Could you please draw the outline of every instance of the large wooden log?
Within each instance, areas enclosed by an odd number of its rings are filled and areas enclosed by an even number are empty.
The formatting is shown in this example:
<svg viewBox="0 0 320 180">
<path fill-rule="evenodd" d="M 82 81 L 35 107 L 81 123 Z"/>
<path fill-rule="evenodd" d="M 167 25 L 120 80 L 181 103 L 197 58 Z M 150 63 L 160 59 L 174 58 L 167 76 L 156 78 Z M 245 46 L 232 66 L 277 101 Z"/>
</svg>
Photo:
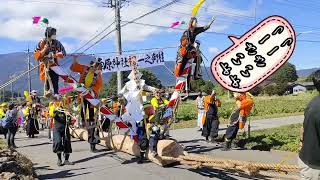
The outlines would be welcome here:
<svg viewBox="0 0 320 180">
<path fill-rule="evenodd" d="M 108 149 L 112 149 L 124 152 L 134 156 L 140 156 L 140 153 L 138 144 L 134 142 L 135 141 L 129 137 L 131 136 L 123 135 L 117 135 L 107 136 L 106 132 L 104 134 L 100 133 L 100 138 L 101 140 L 100 145 L 104 146 Z M 161 156 L 171 157 L 175 157 L 176 158 L 181 155 L 183 154 L 183 148 L 176 142 L 178 141 L 173 140 L 169 139 L 171 140 L 161 140 L 158 142 L 157 149 L 159 155 L 155 158 L 152 157 L 149 151 L 146 152 L 147 156 L 146 157 L 153 162 L 161 166 L 165 166 L 172 163 L 177 162 L 173 160 L 163 160 L 162 161 Z M 88 134 L 86 130 L 84 129 L 70 129 L 70 132 L 73 137 L 78 138 L 82 140 L 88 140 Z"/>
</svg>

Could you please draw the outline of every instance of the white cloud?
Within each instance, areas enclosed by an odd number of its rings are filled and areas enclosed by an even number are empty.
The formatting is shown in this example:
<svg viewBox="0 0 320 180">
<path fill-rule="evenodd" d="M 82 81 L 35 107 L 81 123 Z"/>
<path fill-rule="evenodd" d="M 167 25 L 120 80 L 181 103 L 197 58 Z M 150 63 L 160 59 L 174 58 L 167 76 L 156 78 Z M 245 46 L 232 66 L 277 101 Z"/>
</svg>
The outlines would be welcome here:
<svg viewBox="0 0 320 180">
<path fill-rule="evenodd" d="M 209 50 L 207 51 L 213 55 L 217 55 L 220 51 L 218 48 L 214 47 L 210 47 L 207 49 Z"/>
<path fill-rule="evenodd" d="M 69 43 L 64 41 L 60 42 L 62 43 L 67 53 L 68 52 L 73 52 L 74 51 L 76 47 L 75 48 L 75 44 Z"/>
<path fill-rule="evenodd" d="M 72 38 L 81 41 L 89 40 L 96 32 L 101 30 L 108 25 L 114 20 L 114 10 L 109 8 L 103 7 L 95 1 L 76 1 L 62 0 L 56 1 L 52 0 L 38 1 L 27 1 L 12 0 L 1 2 L 0 11 L 0 37 L 4 37 L 20 41 L 31 40 L 38 40 L 43 36 L 45 27 L 40 25 L 32 25 L 32 16 L 41 16 L 46 17 L 50 20 L 50 25 L 57 28 L 57 33 L 58 39 L 65 38 Z M 162 10 L 148 16 L 138 21 L 142 23 L 159 25 L 164 26 L 170 26 L 171 22 L 183 20 L 187 21 L 190 18 L 192 6 L 177 3 L 171 6 L 166 8 L 167 10 Z M 123 41 L 142 41 L 151 36 L 163 32 L 172 32 L 173 30 L 132 24 L 122 28 Z M 129 6 L 122 8 L 122 20 L 131 20 L 164 4 L 170 1 L 142 0 L 129 2 Z M 248 11 L 234 8 L 224 2 L 219 0 L 214 3 L 207 1 L 207 6 L 218 12 L 228 12 L 223 16 L 231 17 L 235 14 L 248 15 Z M 201 9 L 199 13 L 200 24 L 208 23 L 213 15 L 214 11 L 207 12 Z M 222 31 L 229 27 L 231 24 L 220 22 L 213 26 L 212 30 L 217 31 Z M 190 0 L 188 4 L 195 4 L 198 0 Z M 72 49 L 77 45 L 68 44 L 69 48 Z M 186 13 L 185 14 L 170 12 L 168 10 Z M 113 38 L 116 34 L 112 34 L 109 38 Z M 138 4 L 133 2 L 140 2 Z M 113 26 L 110 30 L 114 28 Z"/>
</svg>

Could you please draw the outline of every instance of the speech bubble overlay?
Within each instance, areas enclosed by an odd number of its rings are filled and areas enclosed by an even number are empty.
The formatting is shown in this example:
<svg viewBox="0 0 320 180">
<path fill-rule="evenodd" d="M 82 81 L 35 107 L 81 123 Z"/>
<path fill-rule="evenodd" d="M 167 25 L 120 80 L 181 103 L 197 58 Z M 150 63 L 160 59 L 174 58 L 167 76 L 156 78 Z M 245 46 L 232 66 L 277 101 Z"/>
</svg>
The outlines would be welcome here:
<svg viewBox="0 0 320 180">
<path fill-rule="evenodd" d="M 232 36 L 228 37 L 233 41 L 233 45 L 228 48 L 214 58 L 211 64 L 211 71 L 218 83 L 227 89 L 236 92 L 246 92 L 252 89 L 271 75 L 285 63 L 291 56 L 295 47 L 296 39 L 295 31 L 287 20 L 280 16 L 270 16 L 239 38 Z"/>
</svg>

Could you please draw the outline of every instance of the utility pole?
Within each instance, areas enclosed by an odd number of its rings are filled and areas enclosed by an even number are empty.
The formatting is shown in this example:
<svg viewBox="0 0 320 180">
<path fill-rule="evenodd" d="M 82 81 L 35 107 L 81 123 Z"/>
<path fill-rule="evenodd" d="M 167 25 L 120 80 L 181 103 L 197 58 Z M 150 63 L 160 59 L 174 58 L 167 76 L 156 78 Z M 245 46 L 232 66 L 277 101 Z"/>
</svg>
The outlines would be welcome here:
<svg viewBox="0 0 320 180">
<path fill-rule="evenodd" d="M 29 44 L 28 46 L 27 52 L 28 54 L 27 58 L 28 62 L 28 89 L 30 93 L 31 91 L 31 76 L 30 69 L 31 69 L 30 65 L 31 67 L 30 62 L 30 53 Z"/>
<path fill-rule="evenodd" d="M 118 55 L 121 55 L 122 53 L 122 49 L 121 32 L 121 18 L 120 11 L 122 3 L 122 2 L 126 2 L 128 0 L 109 0 L 107 3 L 107 7 L 116 9 L 115 10 L 115 18 L 116 34 L 117 40 L 116 38 L 117 46 L 117 51 Z M 121 91 L 122 87 L 122 80 L 121 71 L 118 71 L 117 74 L 117 87 L 118 93 Z"/>
<path fill-rule="evenodd" d="M 121 24 L 120 26 L 121 20 L 120 12 L 121 4 L 121 0 L 115 0 L 115 21 L 116 25 L 117 41 L 117 47 L 118 55 L 120 55 L 122 54 L 121 33 Z M 117 84 L 118 94 L 121 91 L 122 87 L 122 75 L 121 71 L 118 71 L 117 74 Z"/>
</svg>

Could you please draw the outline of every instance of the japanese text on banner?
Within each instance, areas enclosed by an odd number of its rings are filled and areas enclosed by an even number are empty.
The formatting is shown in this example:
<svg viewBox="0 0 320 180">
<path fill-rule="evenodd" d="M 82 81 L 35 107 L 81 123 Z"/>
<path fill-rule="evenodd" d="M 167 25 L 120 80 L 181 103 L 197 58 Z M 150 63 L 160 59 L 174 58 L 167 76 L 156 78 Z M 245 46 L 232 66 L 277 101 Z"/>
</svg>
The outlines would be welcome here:
<svg viewBox="0 0 320 180">
<path fill-rule="evenodd" d="M 105 57 L 98 57 L 102 59 L 101 61 L 102 65 L 102 72 L 105 73 L 109 72 L 126 71 L 131 70 L 130 64 L 129 61 L 129 57 L 134 55 L 120 55 L 121 56 Z M 145 68 L 157 66 L 162 65 L 164 65 L 164 54 L 162 50 L 156 50 L 158 51 L 145 52 L 147 53 L 135 55 L 137 59 L 138 68 Z"/>
</svg>

